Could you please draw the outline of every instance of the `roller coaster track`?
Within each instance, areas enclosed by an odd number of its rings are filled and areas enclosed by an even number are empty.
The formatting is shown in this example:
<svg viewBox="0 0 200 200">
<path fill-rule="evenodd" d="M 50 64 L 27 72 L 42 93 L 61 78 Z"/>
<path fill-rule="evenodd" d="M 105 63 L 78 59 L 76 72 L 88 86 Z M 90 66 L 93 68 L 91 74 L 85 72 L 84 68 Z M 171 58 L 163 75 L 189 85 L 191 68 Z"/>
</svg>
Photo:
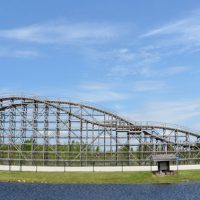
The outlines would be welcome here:
<svg viewBox="0 0 200 200">
<path fill-rule="evenodd" d="M 200 132 L 189 128 L 172 124 L 156 122 L 150 122 L 132 121 L 120 116 L 121 115 L 91 105 L 62 100 L 48 99 L 37 97 L 32 97 L 9 95 L 11 96 L 0 96 L 0 138 L 2 142 L 0 144 L 8 144 L 16 147 L 17 151 L 23 151 L 19 149 L 18 140 L 23 142 L 24 139 L 39 138 L 40 145 L 32 144 L 31 148 L 33 151 L 43 145 L 43 160 L 49 160 L 45 148 L 49 148 L 56 153 L 57 159 L 62 158 L 62 152 L 58 150 L 60 144 L 64 144 L 65 140 L 68 144 L 68 161 L 70 158 L 70 150 L 73 138 L 80 142 L 80 153 L 75 156 L 74 161 L 78 158 L 82 163 L 82 154 L 89 145 L 94 146 L 91 148 L 97 148 L 98 146 L 102 146 L 102 152 L 105 154 L 103 160 L 105 161 L 108 153 L 107 146 L 110 152 L 110 158 L 112 161 L 114 155 L 116 162 L 119 160 L 118 149 L 124 147 L 126 147 L 128 151 L 129 161 L 135 158 L 132 152 L 130 151 L 130 147 L 134 148 L 147 145 L 146 146 L 154 153 L 163 149 L 168 145 L 171 146 L 171 151 L 175 151 L 176 147 L 185 148 L 190 152 L 188 159 L 192 158 L 191 156 L 195 151 L 195 158 L 199 156 Z M 50 145 L 51 138 L 54 138 L 54 142 Z M 31 157 L 34 157 L 34 153 L 31 151 Z M 108 140 L 105 138 L 109 138 L 109 145 L 107 144 Z M 112 153 L 114 147 L 116 153 Z M 88 163 L 88 159 L 86 155 L 86 160 Z M 45 141 L 41 142 L 42 138 Z M 11 159 L 9 157 L 5 159 Z M 98 139 L 98 144 L 96 143 Z"/>
<path fill-rule="evenodd" d="M 146 128 L 144 129 L 153 128 L 157 128 L 176 131 L 189 134 L 198 137 L 200 137 L 200 131 L 195 130 L 182 126 L 181 126 L 174 124 L 158 122 L 146 121 L 131 121 L 119 116 L 115 114 L 99 108 L 84 104 L 64 101 L 52 100 L 48 100 L 37 98 L 32 98 L 13 96 L 9 96 L 11 97 L 0 97 L 0 101 L 15 100 L 26 100 L 31 102 L 28 102 L 24 103 L 24 105 L 38 103 L 42 103 L 47 104 L 55 108 L 59 108 L 54 104 L 67 104 L 80 107 L 87 108 L 112 116 L 127 123 L 127 127 Z M 83 120 L 87 121 L 89 123 L 94 123 L 97 125 L 104 127 L 110 127 L 110 125 L 108 124 L 104 124 L 100 122 L 96 121 L 93 122 L 83 118 Z M 7 109 L 11 107 L 15 107 L 23 105 L 23 104 L 12 104 L 1 108 L 0 112 Z M 60 110 L 65 111 L 63 112 L 69 113 L 69 112 L 65 110 L 60 108 Z M 79 116 L 75 115 L 73 116 L 79 118 L 81 118 Z"/>
</svg>

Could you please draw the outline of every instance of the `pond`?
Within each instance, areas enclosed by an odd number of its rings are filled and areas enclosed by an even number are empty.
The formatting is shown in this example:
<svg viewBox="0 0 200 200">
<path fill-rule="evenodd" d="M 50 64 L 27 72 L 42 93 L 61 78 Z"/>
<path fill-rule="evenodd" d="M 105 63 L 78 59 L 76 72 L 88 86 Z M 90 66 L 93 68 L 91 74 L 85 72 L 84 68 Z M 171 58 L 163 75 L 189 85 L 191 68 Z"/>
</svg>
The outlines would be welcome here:
<svg viewBox="0 0 200 200">
<path fill-rule="evenodd" d="M 71 200 L 75 199 L 82 200 L 82 199 L 93 200 L 128 200 L 132 199 L 135 200 L 153 200 L 157 199 L 168 200 L 188 200 L 199 199 L 200 193 L 200 182 L 194 182 L 192 183 L 164 184 L 157 185 L 157 184 L 148 185 L 148 184 L 139 185 L 135 184 L 131 185 L 84 185 L 79 184 L 73 185 L 66 185 L 62 184 L 58 185 L 50 184 L 39 184 L 17 183 L 0 183 L 0 199 L 3 200 L 31 200 L 29 199 L 38 200 L 60 200 L 67 199 Z"/>
</svg>

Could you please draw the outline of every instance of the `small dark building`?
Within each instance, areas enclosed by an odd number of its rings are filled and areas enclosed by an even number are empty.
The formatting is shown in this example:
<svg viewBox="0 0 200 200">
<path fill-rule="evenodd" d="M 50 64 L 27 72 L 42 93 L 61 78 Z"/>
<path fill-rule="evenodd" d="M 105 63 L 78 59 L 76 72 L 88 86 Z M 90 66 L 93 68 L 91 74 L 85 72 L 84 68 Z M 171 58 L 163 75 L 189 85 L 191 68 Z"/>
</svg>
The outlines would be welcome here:
<svg viewBox="0 0 200 200">
<path fill-rule="evenodd" d="M 159 155 L 152 155 L 151 158 L 152 162 L 156 163 L 154 162 L 156 162 L 158 166 L 158 171 L 159 173 L 163 173 L 167 174 L 165 173 L 170 172 L 170 161 L 175 161 L 176 159 L 176 155 L 172 154 L 161 154 Z"/>
</svg>

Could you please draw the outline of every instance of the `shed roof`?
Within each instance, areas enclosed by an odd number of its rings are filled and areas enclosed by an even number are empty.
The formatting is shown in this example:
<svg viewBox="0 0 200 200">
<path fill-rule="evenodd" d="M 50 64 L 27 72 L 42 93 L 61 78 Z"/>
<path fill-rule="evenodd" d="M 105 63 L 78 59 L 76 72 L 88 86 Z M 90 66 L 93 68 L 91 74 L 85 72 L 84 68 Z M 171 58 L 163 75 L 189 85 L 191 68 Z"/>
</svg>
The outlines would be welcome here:
<svg viewBox="0 0 200 200">
<path fill-rule="evenodd" d="M 159 154 L 155 155 L 152 155 L 151 158 L 152 161 L 172 161 L 176 160 L 176 155 L 174 154 Z"/>
</svg>

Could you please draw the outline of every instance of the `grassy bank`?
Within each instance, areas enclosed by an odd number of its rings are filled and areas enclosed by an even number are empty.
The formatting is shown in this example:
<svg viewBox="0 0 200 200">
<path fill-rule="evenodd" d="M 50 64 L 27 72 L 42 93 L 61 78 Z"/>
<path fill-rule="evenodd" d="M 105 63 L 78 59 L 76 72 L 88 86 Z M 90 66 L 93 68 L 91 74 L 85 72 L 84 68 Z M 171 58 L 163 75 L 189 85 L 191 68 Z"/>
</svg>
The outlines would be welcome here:
<svg viewBox="0 0 200 200">
<path fill-rule="evenodd" d="M 145 184 L 156 183 L 172 183 L 183 182 L 200 181 L 200 170 L 192 170 L 190 171 L 179 171 L 178 175 L 170 176 L 156 176 L 149 172 L 98 172 L 93 173 L 83 172 L 79 173 L 75 172 L 57 173 L 41 172 L 35 173 L 37 172 L 8 172 L 0 171 L 0 182 L 24 182 L 45 183 L 68 184 L 142 184 L 147 183 Z"/>
</svg>

